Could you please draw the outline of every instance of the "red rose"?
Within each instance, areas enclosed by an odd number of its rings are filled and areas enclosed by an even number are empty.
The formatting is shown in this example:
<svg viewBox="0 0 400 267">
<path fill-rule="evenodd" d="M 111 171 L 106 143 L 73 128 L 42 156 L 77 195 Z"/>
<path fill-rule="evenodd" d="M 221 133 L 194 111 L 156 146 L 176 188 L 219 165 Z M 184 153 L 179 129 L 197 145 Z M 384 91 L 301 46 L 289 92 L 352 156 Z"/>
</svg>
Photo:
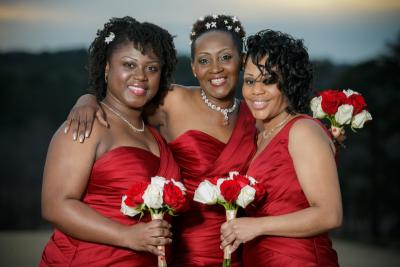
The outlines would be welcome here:
<svg viewBox="0 0 400 267">
<path fill-rule="evenodd" d="M 215 176 L 213 177 L 209 179 L 208 179 L 212 184 L 217 185 L 217 183 L 218 179 L 222 178 L 218 176 Z"/>
<path fill-rule="evenodd" d="M 225 180 L 220 186 L 220 190 L 221 194 L 227 203 L 231 203 L 234 201 L 236 201 L 239 194 L 241 190 L 241 188 L 237 180 Z"/>
<path fill-rule="evenodd" d="M 174 182 L 169 182 L 164 185 L 163 195 L 163 199 L 164 203 L 170 207 L 174 212 L 178 212 L 183 211 L 187 208 L 187 204 L 188 204 L 187 200 L 181 189 L 177 186 L 172 183 Z"/>
<path fill-rule="evenodd" d="M 145 182 L 136 182 L 138 183 L 134 183 L 129 189 L 126 194 L 127 198 L 125 200 L 125 204 L 131 207 L 134 207 L 143 203 L 143 201 L 144 201 L 142 197 L 144 192 L 147 188 L 149 183 Z"/>
<path fill-rule="evenodd" d="M 364 109 L 367 107 L 366 103 L 362 95 L 358 94 L 353 94 L 349 96 L 346 102 L 354 107 L 353 111 L 353 115 L 355 115 L 359 113 Z"/>
<path fill-rule="evenodd" d="M 242 189 L 243 187 L 250 184 L 250 181 L 249 180 L 246 176 L 238 174 L 236 175 L 235 176 L 234 174 L 233 179 L 236 180 L 239 184 Z"/>
<path fill-rule="evenodd" d="M 329 115 L 334 115 L 337 111 L 339 106 L 346 102 L 346 96 L 342 91 L 334 90 L 329 89 L 331 90 L 326 90 L 319 93 L 320 96 L 322 96 L 321 106 L 324 112 L 328 114 Z"/>
<path fill-rule="evenodd" d="M 263 184 L 259 183 L 257 183 L 253 185 L 253 187 L 256 191 L 255 197 L 254 199 L 254 203 L 256 204 L 261 202 L 265 198 L 267 193 L 266 192 Z"/>
</svg>

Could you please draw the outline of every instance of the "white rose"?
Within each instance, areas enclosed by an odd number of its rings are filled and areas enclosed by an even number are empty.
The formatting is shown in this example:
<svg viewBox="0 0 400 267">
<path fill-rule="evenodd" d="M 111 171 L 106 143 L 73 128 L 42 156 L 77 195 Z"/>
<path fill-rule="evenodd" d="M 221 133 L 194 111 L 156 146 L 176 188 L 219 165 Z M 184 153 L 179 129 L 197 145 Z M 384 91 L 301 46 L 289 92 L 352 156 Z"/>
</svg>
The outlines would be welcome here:
<svg viewBox="0 0 400 267">
<path fill-rule="evenodd" d="M 209 181 L 205 180 L 206 181 L 201 182 L 198 187 L 195 191 L 193 199 L 198 202 L 205 204 L 214 204 L 216 203 L 218 198 L 217 187 Z"/>
<path fill-rule="evenodd" d="M 363 128 L 365 122 L 373 119 L 372 118 L 371 114 L 366 110 L 363 110 L 363 111 L 354 116 L 354 117 L 352 121 L 351 126 L 353 128 Z"/>
<path fill-rule="evenodd" d="M 323 96 L 317 96 L 319 97 L 314 97 L 311 101 L 310 106 L 313 113 L 313 117 L 316 118 L 322 119 L 323 118 L 327 115 L 323 110 L 321 105 L 322 97 Z"/>
<path fill-rule="evenodd" d="M 339 125 L 350 124 L 354 107 L 352 105 L 344 104 L 340 106 L 339 106 L 338 110 L 335 115 L 335 119 L 336 121 Z"/>
<path fill-rule="evenodd" d="M 151 184 L 154 185 L 158 186 L 159 188 L 163 189 L 164 186 L 167 181 L 164 177 L 159 176 L 155 176 L 151 178 Z"/>
<path fill-rule="evenodd" d="M 147 207 L 155 209 L 158 209 L 162 207 L 163 201 L 163 188 L 162 188 L 157 184 L 150 183 L 144 192 L 143 197 L 144 203 Z"/>
<path fill-rule="evenodd" d="M 248 185 L 246 185 L 246 186 L 242 188 L 239 194 L 237 199 L 236 204 L 243 208 L 244 208 L 250 203 L 254 200 L 256 191 L 254 188 Z"/>
<path fill-rule="evenodd" d="M 226 178 L 221 178 L 217 180 L 216 191 L 217 189 L 217 196 L 218 200 L 225 202 L 225 200 L 221 193 L 220 188 L 221 185 L 224 181 L 229 180 L 233 180 L 228 177 Z"/>
<path fill-rule="evenodd" d="M 127 197 L 125 194 L 122 198 L 121 207 L 121 212 L 125 215 L 133 217 L 134 216 L 140 213 L 138 210 L 125 204 L 125 201 Z"/>
<path fill-rule="evenodd" d="M 173 180 L 175 179 L 171 179 L 172 183 L 176 186 L 179 187 L 183 194 L 186 194 L 186 189 L 184 185 L 180 182 L 178 181 Z"/>
<path fill-rule="evenodd" d="M 359 94 L 359 93 L 350 89 L 346 89 L 348 90 L 343 90 L 343 93 L 348 97 L 352 95 L 353 94 Z"/>
</svg>

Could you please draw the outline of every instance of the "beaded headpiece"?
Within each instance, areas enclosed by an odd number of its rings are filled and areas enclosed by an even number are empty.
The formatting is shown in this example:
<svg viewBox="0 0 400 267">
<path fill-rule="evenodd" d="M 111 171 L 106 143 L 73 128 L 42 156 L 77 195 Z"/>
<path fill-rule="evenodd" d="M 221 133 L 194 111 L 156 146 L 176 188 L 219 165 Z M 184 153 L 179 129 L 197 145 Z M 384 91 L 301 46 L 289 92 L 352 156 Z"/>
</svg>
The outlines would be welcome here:
<svg viewBox="0 0 400 267">
<path fill-rule="evenodd" d="M 209 15 L 205 17 L 200 17 L 193 26 L 190 36 L 191 42 L 195 40 L 200 35 L 205 32 L 212 30 L 223 30 L 230 31 L 235 34 L 240 38 L 244 38 L 245 34 L 244 30 L 240 22 L 236 16 L 221 15 L 217 15 Z"/>
</svg>

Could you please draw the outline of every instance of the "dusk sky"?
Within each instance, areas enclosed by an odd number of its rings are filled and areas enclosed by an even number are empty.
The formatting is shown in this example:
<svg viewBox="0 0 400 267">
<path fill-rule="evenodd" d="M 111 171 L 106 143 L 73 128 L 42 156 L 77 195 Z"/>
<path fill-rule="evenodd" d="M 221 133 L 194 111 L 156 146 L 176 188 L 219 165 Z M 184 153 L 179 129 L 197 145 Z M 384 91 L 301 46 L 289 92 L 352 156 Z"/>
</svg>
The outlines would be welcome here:
<svg viewBox="0 0 400 267">
<path fill-rule="evenodd" d="M 304 39 L 312 58 L 328 58 L 340 63 L 353 63 L 363 61 L 383 52 L 387 42 L 393 41 L 400 32 L 400 0 L 255 0 L 157 0 L 146 0 L 138 1 L 126 0 L 100 1 L 76 0 L 64 1 L 42 0 L 0 0 L 0 52 L 21 50 L 37 52 L 81 48 L 87 48 L 97 32 L 109 18 L 129 15 L 141 21 L 150 21 L 167 29 L 171 34 L 176 35 L 175 43 L 179 53 L 189 53 L 189 34 L 192 23 L 200 16 L 222 13 L 236 15 L 242 22 L 248 34 L 254 33 L 261 29 L 269 28 L 289 33 L 298 38 Z"/>
</svg>

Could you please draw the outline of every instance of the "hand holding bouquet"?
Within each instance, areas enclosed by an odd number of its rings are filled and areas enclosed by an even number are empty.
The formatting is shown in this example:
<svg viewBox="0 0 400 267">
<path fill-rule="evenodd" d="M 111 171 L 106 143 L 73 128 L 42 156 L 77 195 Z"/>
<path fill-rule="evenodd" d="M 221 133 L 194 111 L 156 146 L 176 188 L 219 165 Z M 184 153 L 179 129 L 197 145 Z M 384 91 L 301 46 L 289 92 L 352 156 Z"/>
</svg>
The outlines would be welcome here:
<svg viewBox="0 0 400 267">
<path fill-rule="evenodd" d="M 337 139 L 344 131 L 344 126 L 348 125 L 352 131 L 356 131 L 355 129 L 363 128 L 365 122 L 373 119 L 367 109 L 367 105 L 362 95 L 359 93 L 349 89 L 341 91 L 329 89 L 318 93 L 318 95 L 311 100 L 311 108 L 314 118 L 323 119 L 327 119 L 330 123 L 330 130 L 334 138 Z"/>
<path fill-rule="evenodd" d="M 244 208 L 251 203 L 259 201 L 263 197 L 265 192 L 261 184 L 256 181 L 253 177 L 241 175 L 237 172 L 230 172 L 228 177 L 223 178 L 215 177 L 211 179 L 207 179 L 200 183 L 194 194 L 194 200 L 207 205 L 219 204 L 225 207 L 227 221 L 234 219 L 236 216 L 238 207 Z M 226 247 L 224 250 L 224 257 L 223 266 L 226 267 L 231 266 L 231 255 L 230 248 Z"/>
<path fill-rule="evenodd" d="M 175 179 L 168 180 L 163 177 L 156 176 L 151 178 L 151 182 L 138 182 L 133 184 L 122 198 L 121 207 L 121 212 L 125 215 L 133 217 L 139 214 L 142 216 L 146 211 L 150 212 L 152 220 L 158 219 L 162 219 L 165 212 L 171 215 L 173 215 L 178 212 L 183 211 L 188 207 L 188 201 L 186 197 L 185 188 L 183 184 L 174 180 Z M 158 266 L 163 267 L 167 266 L 165 256 L 158 256 Z M 165 246 L 160 246 L 157 248 L 165 253 Z"/>
</svg>

